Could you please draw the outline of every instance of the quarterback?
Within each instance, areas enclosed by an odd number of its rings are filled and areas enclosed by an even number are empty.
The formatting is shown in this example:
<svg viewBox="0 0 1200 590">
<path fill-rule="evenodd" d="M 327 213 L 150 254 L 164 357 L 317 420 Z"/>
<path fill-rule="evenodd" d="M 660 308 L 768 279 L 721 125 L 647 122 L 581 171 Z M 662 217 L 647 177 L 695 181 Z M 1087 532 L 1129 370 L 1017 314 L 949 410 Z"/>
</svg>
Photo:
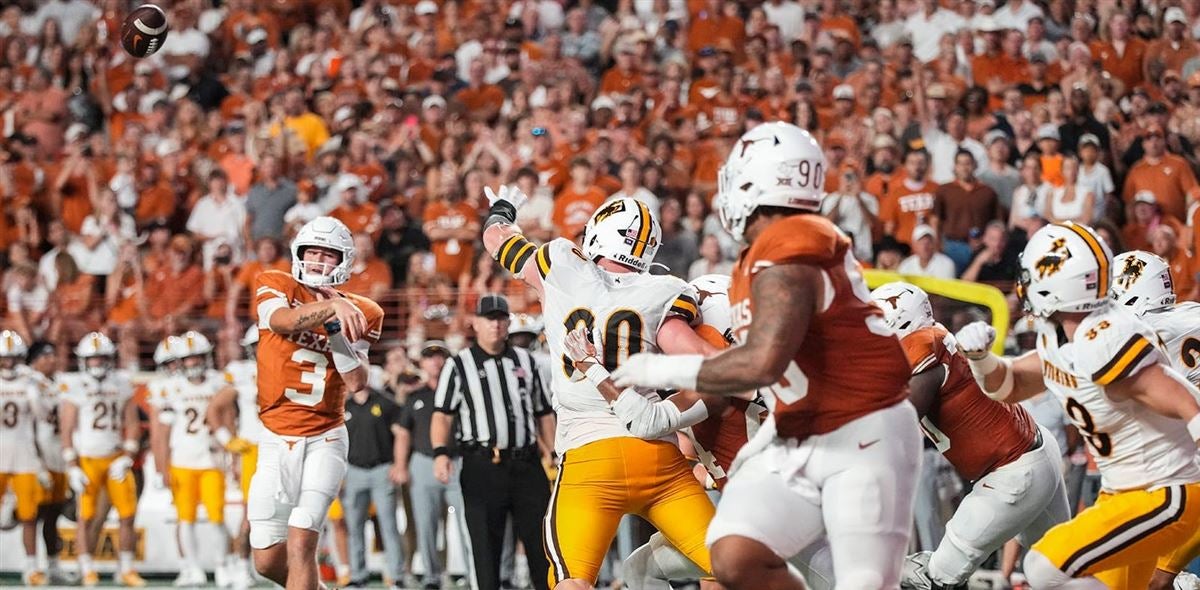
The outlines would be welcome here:
<svg viewBox="0 0 1200 590">
<path fill-rule="evenodd" d="M 887 323 L 899 336 L 913 368 L 909 397 L 921 419 L 922 430 L 963 479 L 975 484 L 959 505 L 935 551 L 910 556 L 902 575 L 902 586 L 921 590 L 966 587 L 966 582 L 982 561 L 1016 535 L 1026 547 L 1041 538 L 1048 529 L 1071 518 L 1066 491 L 1059 464 L 1061 454 L 1053 434 L 1038 426 L 1024 408 L 989 399 L 976 384 L 965 357 L 959 353 L 953 336 L 934 319 L 928 296 L 919 286 L 897 281 L 875 289 L 871 295 L 884 312 Z"/>
<path fill-rule="evenodd" d="M 119 568 L 114 581 L 121 585 L 139 587 L 146 584 L 133 569 L 133 558 L 136 539 L 134 520 L 137 504 L 136 486 L 132 472 L 135 454 L 139 449 L 139 424 L 136 404 L 133 400 L 133 386 L 127 374 L 114 368 L 116 349 L 112 341 L 102 333 L 93 332 L 84 336 L 74 350 L 79 363 L 79 372 L 61 374 L 58 383 L 61 394 L 60 417 L 63 459 L 68 463 L 68 480 L 78 499 L 78 527 L 77 538 L 81 581 L 84 586 L 95 586 L 100 582 L 91 555 L 90 523 L 94 518 L 104 519 L 106 515 L 96 513 L 98 496 L 104 488 L 119 516 Z"/>
<path fill-rule="evenodd" d="M 1046 226 L 1034 233 L 1021 255 L 1019 293 L 1026 309 L 1038 319 L 1037 349 L 1014 359 L 1003 359 L 988 352 L 995 335 L 989 326 L 978 321 L 961 329 L 956 337 L 985 393 L 994 398 L 1015 403 L 1048 389 L 1061 401 L 1068 416 L 1086 439 L 1101 475 L 1102 492 L 1096 503 L 1048 532 L 1025 556 L 1024 571 L 1033 588 L 1147 588 L 1158 558 L 1175 550 L 1200 529 L 1200 468 L 1195 461 L 1200 434 L 1200 409 L 1195 388 L 1169 366 L 1155 343 L 1159 338 L 1148 325 L 1110 298 L 1113 257 L 1104 243 L 1090 227 L 1066 223 Z"/>
<path fill-rule="evenodd" d="M 704 572 L 712 571 L 703 536 L 714 509 L 676 444 L 673 433 L 651 441 L 633 436 L 612 408 L 626 403 L 647 405 L 659 397 L 651 390 L 627 390 L 610 402 L 596 388 L 628 355 L 644 349 L 703 353 L 713 349 L 691 330 L 697 316 L 696 298 L 688 284 L 674 277 L 647 274 L 662 236 L 657 222 L 644 202 L 629 198 L 615 199 L 597 210 L 586 224 L 582 248 L 563 238 L 538 246 L 528 241 L 515 224 L 517 210 L 527 197 L 516 188 L 503 186 L 498 195 L 486 188 L 491 207 L 482 238 L 487 249 L 506 269 L 525 280 L 542 298 L 547 340 L 555 366 L 552 384 L 558 423 L 555 446 L 561 461 L 544 527 L 544 546 L 550 561 L 549 585 L 558 589 L 591 588 L 621 519 L 626 514 L 642 515 Z M 586 327 L 600 352 L 601 361 L 585 374 L 567 357 L 564 342 L 569 331 Z M 682 411 L 670 404 L 662 404 L 656 413 L 644 417 L 649 427 L 669 434 L 681 423 L 694 423 L 706 416 L 702 403 Z"/>
<path fill-rule="evenodd" d="M 348 280 L 355 254 L 352 236 L 344 224 L 330 217 L 319 217 L 302 226 L 292 244 L 292 272 L 266 271 L 258 276 L 255 297 L 260 333 L 257 360 L 258 413 L 263 425 L 257 467 L 249 489 L 247 512 L 255 568 L 261 575 L 289 589 L 310 590 L 320 587 L 317 572 L 316 549 L 327 511 L 345 476 L 348 439 L 344 421 L 344 403 L 347 393 L 367 386 L 367 348 L 381 336 L 383 311 L 374 301 L 334 289 Z"/>
<path fill-rule="evenodd" d="M 787 123 L 767 123 L 748 131 L 736 142 L 720 172 L 716 205 L 725 229 L 748 245 L 735 265 L 729 292 L 735 345 L 713 356 L 641 354 L 632 356 L 612 374 L 617 385 L 698 390 L 703 393 L 731 395 L 758 389 L 770 400 L 771 415 L 740 453 L 708 532 L 716 578 L 729 588 L 803 588 L 785 560 L 827 536 L 838 586 L 891 589 L 898 586 L 901 563 L 908 541 L 921 445 L 916 415 L 904 392 L 911 371 L 903 350 L 870 297 L 847 237 L 819 213 L 827 164 L 821 148 L 808 132 Z"/>
<path fill-rule="evenodd" d="M 1200 302 L 1176 302 L 1173 279 L 1169 265 L 1157 255 L 1143 251 L 1130 251 L 1114 257 L 1112 293 L 1114 300 L 1131 310 L 1154 329 L 1169 363 L 1194 386 L 1200 387 Z M 1160 558 L 1150 586 L 1151 590 L 1163 590 L 1171 586 L 1175 578 L 1190 561 L 1200 555 L 1200 528 L 1187 542 L 1169 554 Z"/>
</svg>

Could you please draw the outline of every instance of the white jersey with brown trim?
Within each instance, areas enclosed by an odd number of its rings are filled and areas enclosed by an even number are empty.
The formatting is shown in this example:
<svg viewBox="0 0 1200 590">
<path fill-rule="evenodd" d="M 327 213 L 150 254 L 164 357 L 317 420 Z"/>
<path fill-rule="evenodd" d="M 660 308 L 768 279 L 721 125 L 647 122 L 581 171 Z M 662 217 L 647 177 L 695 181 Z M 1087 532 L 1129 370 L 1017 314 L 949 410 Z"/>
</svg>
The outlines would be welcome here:
<svg viewBox="0 0 1200 590">
<path fill-rule="evenodd" d="M 1200 302 L 1183 302 L 1160 310 L 1152 310 L 1142 315 L 1141 319 L 1153 328 L 1161 341 L 1164 353 L 1171 366 L 1196 386 L 1200 388 Z"/>
<path fill-rule="evenodd" d="M 223 374 L 215 371 L 207 371 L 199 382 L 184 378 L 180 378 L 177 388 L 163 406 L 162 411 L 174 414 L 169 433 L 170 466 L 200 470 L 217 468 L 217 453 L 220 448 L 211 434 L 206 418 L 209 403 L 226 384 Z"/>
<path fill-rule="evenodd" d="M 72 403 L 78 410 L 73 443 L 80 457 L 106 458 L 118 452 L 124 435 L 124 407 L 133 394 L 133 386 L 129 376 L 125 371 L 113 370 L 104 379 L 99 380 L 86 373 L 74 372 L 61 374 L 57 380 L 62 401 Z"/>
<path fill-rule="evenodd" d="M 259 417 L 257 377 L 257 364 L 255 360 L 237 360 L 227 364 L 225 368 L 225 380 L 235 388 L 237 393 L 238 423 L 237 436 L 258 445 L 264 427 Z"/>
<path fill-rule="evenodd" d="M 553 406 L 558 415 L 556 450 L 559 454 L 597 440 L 632 436 L 595 387 L 573 368 L 564 353 L 564 340 L 568 331 L 584 325 L 590 329 L 600 357 L 610 371 L 630 355 L 640 352 L 658 352 L 657 332 L 666 319 L 675 315 L 694 325 L 698 316 L 695 290 L 685 282 L 673 276 L 608 272 L 587 259 L 573 243 L 564 239 L 557 239 L 538 247 L 534 256 L 544 287 L 543 315 L 552 368 Z M 656 392 L 647 390 L 642 393 L 654 401 L 661 399 Z"/>
<path fill-rule="evenodd" d="M 62 444 L 59 417 L 59 390 L 55 385 L 54 380 L 38 372 L 31 370 L 27 373 L 37 396 L 35 400 L 37 419 L 36 432 L 38 449 L 47 470 L 58 473 L 66 473 L 67 465 L 61 455 Z"/>
<path fill-rule="evenodd" d="M 34 445 L 37 419 L 36 412 L 36 392 L 34 384 L 27 371 L 19 366 L 11 378 L 0 378 L 0 474 L 12 474 L 35 473 L 41 469 L 41 463 Z"/>
<path fill-rule="evenodd" d="M 1197 449 L 1183 421 L 1163 416 L 1133 400 L 1114 401 L 1105 392 L 1106 385 L 1128 378 L 1155 364 L 1167 364 L 1163 354 L 1156 345 L 1158 338 L 1151 327 L 1123 307 L 1108 305 L 1089 314 L 1077 328 L 1073 339 L 1069 341 L 1058 323 L 1039 320 L 1037 349 L 1042 365 L 1044 383 L 1064 406 L 1066 413 L 1088 444 L 1101 475 L 1102 486 L 1105 491 L 1150 490 L 1172 485 L 1200 482 L 1200 466 L 1196 461 Z"/>
</svg>

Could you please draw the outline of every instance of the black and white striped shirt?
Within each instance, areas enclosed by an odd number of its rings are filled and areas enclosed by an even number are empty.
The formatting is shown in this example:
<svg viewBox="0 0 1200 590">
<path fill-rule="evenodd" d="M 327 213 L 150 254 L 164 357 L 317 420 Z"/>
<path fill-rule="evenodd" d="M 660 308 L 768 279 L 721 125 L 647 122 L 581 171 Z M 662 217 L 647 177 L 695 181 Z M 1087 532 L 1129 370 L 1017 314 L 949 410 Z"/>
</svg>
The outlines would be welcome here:
<svg viewBox="0 0 1200 590">
<path fill-rule="evenodd" d="M 504 449 L 519 449 L 535 444 L 537 440 L 537 418 L 553 412 L 543 388 L 536 364 L 527 351 L 509 346 L 500 355 L 492 356 L 477 345 L 472 345 L 450 358 L 443 368 L 434 400 L 435 411 L 450 414 L 457 414 L 459 426 L 457 435 L 459 443 Z"/>
</svg>

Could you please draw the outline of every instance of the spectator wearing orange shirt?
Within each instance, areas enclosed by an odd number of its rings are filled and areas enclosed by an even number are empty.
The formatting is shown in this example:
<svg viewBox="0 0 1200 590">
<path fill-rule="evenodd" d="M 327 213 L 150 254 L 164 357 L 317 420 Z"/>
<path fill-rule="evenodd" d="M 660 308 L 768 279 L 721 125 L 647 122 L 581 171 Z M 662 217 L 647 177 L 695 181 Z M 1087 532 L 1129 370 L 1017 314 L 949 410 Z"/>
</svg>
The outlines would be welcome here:
<svg viewBox="0 0 1200 590">
<path fill-rule="evenodd" d="M 354 237 L 354 243 L 356 252 L 349 278 L 341 288 L 346 291 L 367 297 L 375 301 L 381 301 L 392 286 L 392 273 L 387 263 L 375 256 L 373 240 L 365 234 L 357 233 Z"/>
<path fill-rule="evenodd" d="M 1177 221 L 1182 221 L 1186 216 L 1188 209 L 1188 193 L 1197 186 L 1197 181 L 1187 161 L 1181 157 L 1167 152 L 1164 129 L 1158 124 L 1149 125 L 1141 139 L 1145 155 L 1133 165 L 1127 174 L 1122 195 L 1127 207 L 1131 204 L 1132 199 L 1139 191 L 1148 190 L 1156 199 L 1165 214 L 1169 215 Z"/>
<path fill-rule="evenodd" d="M 1179 234 L 1174 226 L 1163 224 L 1154 228 L 1149 234 L 1150 250 L 1167 261 L 1170 266 L 1175 295 L 1181 300 L 1186 300 L 1192 295 L 1196 285 L 1196 279 L 1189 271 L 1192 265 L 1192 260 L 1185 248 L 1179 246 Z"/>
<path fill-rule="evenodd" d="M 745 35 L 745 26 L 742 20 L 736 16 L 727 14 L 723 0 L 704 0 L 702 8 L 693 14 L 687 36 L 687 48 L 693 55 L 706 46 L 715 45 L 718 40 L 724 39 L 729 41 L 733 47 L 742 47 Z M 731 4 L 736 12 L 736 4 Z"/>
<path fill-rule="evenodd" d="M 246 261 L 239 269 L 234 280 L 229 286 L 225 302 L 225 317 L 227 322 L 240 325 L 238 307 L 246 310 L 248 315 L 253 321 L 257 321 L 257 308 L 250 304 L 252 298 L 244 295 L 252 294 L 258 275 L 266 270 L 278 270 L 290 273 L 290 263 L 282 257 L 282 253 L 279 243 L 273 238 L 265 237 L 259 239 L 255 244 L 254 259 Z"/>
<path fill-rule="evenodd" d="M 1063 186 L 1062 166 L 1063 156 L 1060 152 L 1060 136 L 1059 129 L 1054 123 L 1047 123 L 1040 126 L 1035 137 L 1037 148 L 1040 153 L 1043 180 L 1053 186 L 1058 187 Z"/>
<path fill-rule="evenodd" d="M 1164 214 L 1153 193 L 1148 190 L 1141 190 L 1136 193 L 1131 204 L 1129 220 L 1122 230 L 1122 238 L 1127 248 L 1133 250 L 1150 250 L 1152 244 L 1151 237 L 1156 229 L 1161 226 L 1168 226 L 1172 228 L 1176 235 L 1184 235 L 1184 229 L 1183 224 L 1169 215 Z"/>
<path fill-rule="evenodd" d="M 331 211 L 329 215 L 343 222 L 353 234 L 366 233 L 373 238 L 378 237 L 380 226 L 380 219 L 376 205 L 369 201 L 369 194 L 367 188 L 359 176 L 352 174 L 343 174 L 330 189 L 331 194 L 340 195 L 340 204 Z"/>
<path fill-rule="evenodd" d="M 607 70 L 601 79 L 599 93 L 604 94 L 627 94 L 640 84 L 641 77 L 637 62 L 637 52 L 633 44 L 626 42 L 620 42 L 617 47 L 615 65 Z"/>
<path fill-rule="evenodd" d="M 580 157 L 572 160 L 569 173 L 570 181 L 556 197 L 552 219 L 558 236 L 574 241 L 578 239 L 591 216 L 606 199 L 607 193 L 593 182 L 594 176 L 592 166 L 587 159 Z"/>
<path fill-rule="evenodd" d="M 492 121 L 499 112 L 505 101 L 505 94 L 499 86 L 486 83 L 485 78 L 487 66 L 482 58 L 476 58 L 471 63 L 468 70 L 468 86 L 455 94 L 455 99 L 466 107 L 468 116 L 474 121 L 485 122 Z"/>
<path fill-rule="evenodd" d="M 909 151 L 905 158 L 906 179 L 893 185 L 889 193 L 881 203 L 880 218 L 884 225 L 884 232 L 907 246 L 917 225 L 928 223 L 934 213 L 935 201 L 934 193 L 938 189 L 938 184 L 928 180 L 929 162 L 928 152 L 922 149 Z"/>
<path fill-rule="evenodd" d="M 427 205 L 425 209 L 423 228 L 431 243 L 431 249 L 434 256 L 434 271 L 436 275 L 456 282 L 460 275 L 469 271 L 474 254 L 474 241 L 478 236 L 480 227 L 479 214 L 473 207 L 464 201 L 460 187 L 453 187 L 446 191 L 442 200 Z"/>
<path fill-rule="evenodd" d="M 1128 90 L 1141 85 L 1144 79 L 1143 63 L 1147 53 L 1147 44 L 1133 34 L 1129 15 L 1124 12 L 1116 12 L 1109 19 L 1110 40 L 1105 42 L 1099 41 L 1093 43 L 1091 50 L 1098 60 L 1102 69 L 1121 81 Z"/>
<path fill-rule="evenodd" d="M 1151 73 L 1151 64 L 1158 61 L 1162 66 L 1163 70 L 1183 71 L 1185 63 L 1190 59 L 1200 54 L 1200 43 L 1193 39 L 1188 38 L 1189 21 L 1183 9 L 1177 6 L 1171 6 L 1164 11 L 1163 37 L 1151 42 L 1145 53 L 1143 65 L 1146 79 L 1152 79 Z"/>
<path fill-rule="evenodd" d="M 157 162 L 149 161 L 140 165 L 134 184 L 137 194 L 137 204 L 134 210 L 134 216 L 138 225 L 143 227 L 156 220 L 166 221 L 172 218 L 176 212 L 177 206 L 174 193 L 161 176 L 161 171 Z"/>
</svg>

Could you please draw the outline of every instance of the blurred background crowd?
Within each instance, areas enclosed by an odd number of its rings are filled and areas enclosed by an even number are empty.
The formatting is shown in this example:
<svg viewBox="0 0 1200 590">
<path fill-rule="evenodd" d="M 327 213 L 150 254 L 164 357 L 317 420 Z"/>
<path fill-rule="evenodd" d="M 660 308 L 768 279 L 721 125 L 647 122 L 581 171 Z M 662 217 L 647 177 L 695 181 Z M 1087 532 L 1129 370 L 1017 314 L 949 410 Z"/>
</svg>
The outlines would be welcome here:
<svg viewBox="0 0 1200 590">
<path fill-rule="evenodd" d="M 253 319 L 248 301 L 255 274 L 266 268 L 289 269 L 289 238 L 300 224 L 323 213 L 342 219 L 355 233 L 358 255 L 348 290 L 374 297 L 388 312 L 384 339 L 415 352 L 430 337 L 461 344 L 477 292 L 506 292 L 515 312 L 538 313 L 536 299 L 489 259 L 478 244 L 484 186 L 515 182 L 531 197 L 519 221 L 532 239 L 577 238 L 590 214 L 609 197 L 634 196 L 651 204 L 664 229 L 657 270 L 686 278 L 728 270 L 737 250 L 710 210 L 719 166 L 743 130 L 764 121 L 787 120 L 811 130 L 827 152 L 825 212 L 850 235 L 863 264 L 907 273 L 992 283 L 1009 292 L 1024 237 L 1048 221 L 1072 220 L 1096 226 L 1115 251 L 1151 249 L 1172 264 L 1180 299 L 1200 299 L 1197 165 L 1200 161 L 1200 0 L 616 0 L 419 0 L 184 0 L 163 3 L 172 31 L 157 55 L 136 61 L 116 41 L 127 0 L 14 0 L 0 14 L 0 244 L 3 250 L 3 321 L 30 340 L 49 339 L 65 354 L 82 333 L 100 327 L 120 341 L 122 366 L 150 368 L 149 350 L 163 335 L 198 328 L 221 342 L 218 364 L 237 355 L 237 339 Z"/>
</svg>

